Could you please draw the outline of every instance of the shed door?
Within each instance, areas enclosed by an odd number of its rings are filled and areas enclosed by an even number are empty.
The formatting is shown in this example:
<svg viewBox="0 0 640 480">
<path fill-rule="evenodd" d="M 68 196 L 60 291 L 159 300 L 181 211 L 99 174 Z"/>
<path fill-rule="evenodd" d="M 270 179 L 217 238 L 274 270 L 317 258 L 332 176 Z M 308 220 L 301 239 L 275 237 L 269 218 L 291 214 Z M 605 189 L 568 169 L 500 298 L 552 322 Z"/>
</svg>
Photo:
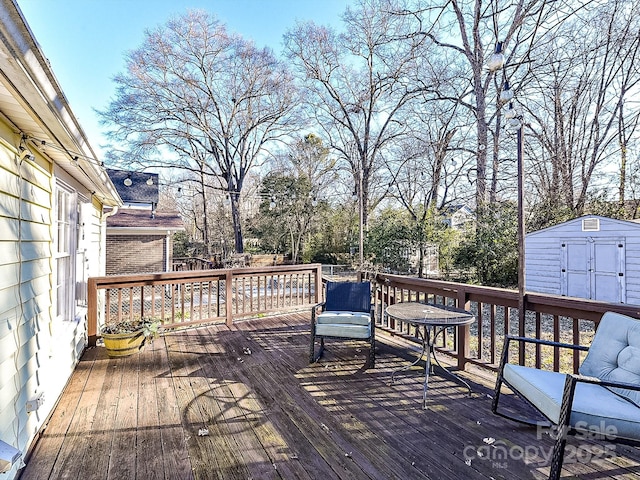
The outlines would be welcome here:
<svg viewBox="0 0 640 480">
<path fill-rule="evenodd" d="M 589 273 L 590 267 L 590 249 L 586 239 L 572 240 L 561 242 L 562 250 L 562 295 L 583 298 L 591 298 Z"/>
<path fill-rule="evenodd" d="M 625 246 L 624 241 L 617 239 L 595 239 L 590 237 L 586 239 L 573 239 L 561 242 L 562 254 L 562 294 L 564 295 L 616 303 L 626 303 L 625 272 Z"/>
<path fill-rule="evenodd" d="M 593 247 L 594 251 L 593 260 L 593 264 L 591 273 L 592 279 L 592 294 L 591 298 L 609 302 L 626 302 L 625 273 L 624 267 L 625 263 L 625 249 L 624 242 L 620 241 L 615 241 L 611 242 L 594 242 Z"/>
</svg>

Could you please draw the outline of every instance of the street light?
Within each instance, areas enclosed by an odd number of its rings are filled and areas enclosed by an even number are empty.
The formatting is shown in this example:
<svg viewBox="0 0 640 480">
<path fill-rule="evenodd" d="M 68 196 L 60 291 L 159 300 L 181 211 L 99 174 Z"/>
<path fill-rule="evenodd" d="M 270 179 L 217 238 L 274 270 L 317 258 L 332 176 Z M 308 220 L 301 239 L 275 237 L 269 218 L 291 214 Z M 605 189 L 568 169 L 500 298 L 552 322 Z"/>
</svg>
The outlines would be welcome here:
<svg viewBox="0 0 640 480">
<path fill-rule="evenodd" d="M 359 222 L 359 268 L 362 269 L 364 261 L 363 248 L 364 232 L 363 234 L 364 224 L 364 203 L 362 187 L 363 187 L 362 170 L 358 171 L 359 183 Z"/>
<path fill-rule="evenodd" d="M 488 67 L 491 72 L 494 72 L 501 69 L 504 65 L 505 59 L 504 55 L 502 51 L 502 42 L 497 42 L 494 52 L 490 58 L 487 64 Z"/>
<path fill-rule="evenodd" d="M 525 239 L 524 204 L 524 176 L 523 155 L 524 151 L 522 115 L 520 114 L 510 120 L 517 129 L 517 198 L 518 232 L 517 232 L 518 246 L 518 316 L 520 328 L 523 328 L 525 317 L 525 306 L 524 302 L 525 290 Z"/>
<path fill-rule="evenodd" d="M 512 127 L 516 128 L 517 136 L 517 232 L 518 254 L 518 319 L 520 328 L 523 328 L 525 317 L 525 282 L 526 278 L 525 263 L 525 238 L 526 232 L 524 218 L 524 173 L 523 158 L 524 154 L 523 121 L 522 113 L 516 109 L 511 101 L 514 96 L 508 81 L 505 81 L 503 88 L 500 94 L 500 101 L 504 103 L 509 102 L 509 105 L 504 115 Z M 491 57 L 488 66 L 491 71 L 494 72 L 504 67 L 504 57 L 502 51 L 502 43 L 497 41 L 495 52 Z"/>
<path fill-rule="evenodd" d="M 511 89 L 508 81 L 505 81 L 503 88 L 503 89 L 500 94 L 500 101 L 504 103 L 510 102 L 512 100 L 513 96 L 513 92 Z"/>
</svg>

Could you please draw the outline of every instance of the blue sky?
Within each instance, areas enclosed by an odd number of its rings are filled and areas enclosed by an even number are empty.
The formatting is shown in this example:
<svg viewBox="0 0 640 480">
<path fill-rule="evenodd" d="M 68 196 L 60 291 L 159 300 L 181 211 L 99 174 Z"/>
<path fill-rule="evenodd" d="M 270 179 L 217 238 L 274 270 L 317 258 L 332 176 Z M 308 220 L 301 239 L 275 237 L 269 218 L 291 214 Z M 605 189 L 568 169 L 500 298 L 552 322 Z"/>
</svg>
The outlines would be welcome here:
<svg viewBox="0 0 640 480">
<path fill-rule="evenodd" d="M 165 23 L 171 16 L 184 13 L 189 8 L 204 9 L 216 15 L 229 29 L 255 41 L 258 46 L 270 46 L 278 54 L 282 45 L 282 35 L 299 20 L 312 20 L 319 24 L 331 24 L 339 28 L 341 13 L 352 0 L 18 0 L 18 4 L 43 52 L 48 59 L 75 115 L 79 120 L 97 154 L 101 155 L 101 129 L 94 109 L 104 109 L 114 93 L 113 76 L 124 69 L 124 53 L 142 45 L 145 30 Z"/>
</svg>

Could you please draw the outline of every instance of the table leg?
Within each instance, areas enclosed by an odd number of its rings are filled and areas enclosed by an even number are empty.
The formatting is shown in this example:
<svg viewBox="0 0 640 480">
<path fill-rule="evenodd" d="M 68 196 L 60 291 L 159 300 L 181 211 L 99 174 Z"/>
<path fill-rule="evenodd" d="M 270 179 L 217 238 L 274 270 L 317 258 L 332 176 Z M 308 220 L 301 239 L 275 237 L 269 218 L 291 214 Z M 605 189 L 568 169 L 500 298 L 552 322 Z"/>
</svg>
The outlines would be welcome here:
<svg viewBox="0 0 640 480">
<path fill-rule="evenodd" d="M 391 375 L 391 384 L 395 384 L 395 378 L 396 374 L 402 371 L 407 370 L 419 363 L 426 354 L 425 367 L 423 386 L 423 409 L 427 409 L 427 393 L 429 386 L 429 378 L 432 368 L 431 358 L 433 358 L 435 365 L 433 365 L 435 374 L 435 367 L 438 366 L 438 374 L 442 373 L 461 385 L 465 386 L 468 390 L 471 396 L 472 390 L 470 386 L 467 382 L 450 371 L 441 365 L 436 355 L 436 351 L 434 347 L 435 339 L 448 327 L 443 327 L 439 330 L 434 328 L 434 334 L 432 338 L 429 327 L 425 325 L 422 332 L 422 346 L 421 351 L 415 361 L 409 365 L 400 368 L 393 371 Z M 421 329 L 417 328 L 418 337 Z"/>
<path fill-rule="evenodd" d="M 426 344 L 427 351 L 427 355 L 425 365 L 425 374 L 423 386 L 423 409 L 427 408 L 426 404 L 429 376 L 431 368 L 431 358 L 433 347 L 430 337 L 429 331 L 429 327 L 425 326 L 424 325 L 423 352 Z"/>
<path fill-rule="evenodd" d="M 433 356 L 433 358 L 439 369 L 442 373 L 458 383 L 459 384 L 465 386 L 468 390 L 470 397 L 472 393 L 472 390 L 469 384 L 464 380 L 452 372 L 441 365 L 437 358 L 435 349 L 432 344 L 430 348 L 430 352 Z M 438 335 L 444 332 L 447 327 L 442 327 L 434 336 L 434 342 Z"/>
<path fill-rule="evenodd" d="M 419 354 L 416 360 L 412 363 L 406 366 L 400 368 L 393 371 L 391 375 L 391 384 L 395 384 L 395 377 L 397 373 L 407 370 L 411 368 L 419 363 L 423 357 L 426 351 L 426 347 L 427 343 L 425 340 L 425 336 L 423 333 L 423 339 L 421 352 Z M 419 337 L 419 329 L 417 329 L 418 335 Z"/>
</svg>

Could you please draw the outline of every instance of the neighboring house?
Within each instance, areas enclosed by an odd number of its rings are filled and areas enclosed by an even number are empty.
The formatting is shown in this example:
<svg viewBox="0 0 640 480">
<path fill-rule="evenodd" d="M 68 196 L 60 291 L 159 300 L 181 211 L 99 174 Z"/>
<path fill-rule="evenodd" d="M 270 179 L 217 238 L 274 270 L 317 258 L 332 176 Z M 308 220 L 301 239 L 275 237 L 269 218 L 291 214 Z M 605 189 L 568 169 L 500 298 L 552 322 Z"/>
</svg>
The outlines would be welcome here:
<svg viewBox="0 0 640 480">
<path fill-rule="evenodd" d="M 86 303 L 86 277 L 104 275 L 106 235 L 102 211 L 104 206 L 117 207 L 122 203 L 113 185 L 89 144 L 45 58 L 15 2 L 8 0 L 0 0 L 0 174 L 0 473 L 0 479 L 14 479 L 26 455 L 57 401 L 87 344 Z M 78 64 L 78 74 L 83 75 L 82 66 Z"/>
<path fill-rule="evenodd" d="M 463 230 L 469 226 L 472 225 L 475 220 L 474 212 L 466 205 L 450 205 L 443 212 L 444 220 L 445 224 L 455 230 Z"/>
<path fill-rule="evenodd" d="M 592 215 L 589 215 L 538 231 L 527 234 L 525 248 L 526 290 L 533 292 L 548 293 L 618 303 L 640 304 L 640 224 L 633 222 Z"/>
<path fill-rule="evenodd" d="M 106 275 L 146 273 L 172 271 L 173 237 L 174 232 L 184 230 L 184 225 L 178 213 L 174 211 L 165 211 L 158 209 L 159 195 L 157 174 L 108 169 L 108 174 L 122 199 L 124 206 L 107 214 L 107 258 Z"/>
<path fill-rule="evenodd" d="M 423 247 L 422 272 L 423 276 L 427 276 L 439 275 L 439 256 L 438 245 L 434 244 L 428 244 Z M 409 261 L 413 272 L 419 272 L 420 258 L 420 253 L 418 250 L 414 250 L 410 256 Z"/>
</svg>

